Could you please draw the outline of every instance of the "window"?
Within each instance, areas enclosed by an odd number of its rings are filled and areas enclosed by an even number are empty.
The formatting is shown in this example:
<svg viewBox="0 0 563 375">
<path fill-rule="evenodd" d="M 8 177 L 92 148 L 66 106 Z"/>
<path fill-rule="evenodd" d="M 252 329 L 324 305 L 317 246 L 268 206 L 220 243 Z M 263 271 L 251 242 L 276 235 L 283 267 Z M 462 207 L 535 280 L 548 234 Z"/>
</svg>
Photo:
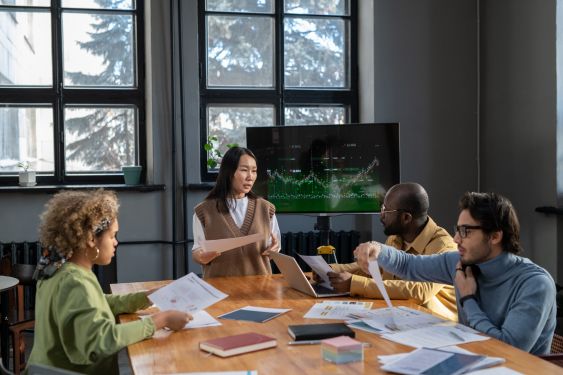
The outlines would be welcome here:
<svg viewBox="0 0 563 375">
<path fill-rule="evenodd" d="M 324 124 L 339 124 L 357 122 L 357 21 L 356 0 L 199 0 L 200 59 L 201 143 L 205 144 L 210 137 L 217 137 L 214 146 L 224 153 L 227 144 L 234 143 L 245 147 L 245 128 L 251 126 L 270 126 Z M 202 147 L 201 168 L 203 181 L 213 181 L 218 170 L 208 168 L 206 161 L 208 156 Z"/>
<path fill-rule="evenodd" d="M 125 165 L 146 164 L 145 150 L 143 1 L 138 0 L 0 0 L 0 185 L 15 185 L 18 161 L 28 161 L 37 172 L 39 183 L 49 184 L 86 183 L 122 183 L 121 167 Z"/>
</svg>

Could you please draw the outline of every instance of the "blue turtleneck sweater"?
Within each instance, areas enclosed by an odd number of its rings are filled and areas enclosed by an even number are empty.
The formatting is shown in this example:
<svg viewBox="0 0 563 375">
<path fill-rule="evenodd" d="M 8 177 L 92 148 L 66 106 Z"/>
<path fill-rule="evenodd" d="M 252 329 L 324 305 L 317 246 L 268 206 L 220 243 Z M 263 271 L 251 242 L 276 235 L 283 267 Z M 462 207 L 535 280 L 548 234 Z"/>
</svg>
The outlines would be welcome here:
<svg viewBox="0 0 563 375">
<path fill-rule="evenodd" d="M 476 278 L 478 287 L 475 300 L 466 300 L 463 307 L 458 303 L 458 314 L 460 322 L 477 330 L 533 354 L 549 354 L 552 338 L 556 324 L 556 294 L 555 283 L 547 271 L 525 258 L 504 251 L 494 259 L 478 264 L 480 271 Z M 378 259 L 379 264 L 386 270 L 405 280 L 434 282 L 454 285 L 456 265 L 460 259 L 458 251 L 428 256 L 419 256 L 411 255 L 382 244 L 382 249 Z M 458 302 L 460 298 L 458 288 L 455 289 Z"/>
</svg>

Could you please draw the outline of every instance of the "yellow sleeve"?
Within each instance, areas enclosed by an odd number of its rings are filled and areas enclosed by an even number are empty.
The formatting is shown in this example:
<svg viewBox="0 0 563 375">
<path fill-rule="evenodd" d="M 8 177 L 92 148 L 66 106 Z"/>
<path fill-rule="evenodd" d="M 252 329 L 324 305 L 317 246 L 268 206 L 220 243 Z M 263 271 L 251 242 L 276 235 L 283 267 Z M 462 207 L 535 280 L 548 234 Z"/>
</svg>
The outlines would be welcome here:
<svg viewBox="0 0 563 375">
<path fill-rule="evenodd" d="M 391 299 L 412 299 L 421 305 L 425 304 L 443 288 L 445 284 L 440 284 L 428 282 L 417 282 L 398 280 L 384 280 L 383 282 Z M 379 299 L 383 298 L 377 287 L 374 280 L 370 278 L 354 275 L 352 278 L 350 292 L 352 296 L 356 295 L 370 298 Z"/>
<path fill-rule="evenodd" d="M 334 272 L 347 272 L 356 275 L 364 276 L 368 277 L 369 275 L 364 272 L 360 267 L 357 262 L 353 262 L 355 263 L 341 264 L 332 264 L 330 265 Z"/>
</svg>

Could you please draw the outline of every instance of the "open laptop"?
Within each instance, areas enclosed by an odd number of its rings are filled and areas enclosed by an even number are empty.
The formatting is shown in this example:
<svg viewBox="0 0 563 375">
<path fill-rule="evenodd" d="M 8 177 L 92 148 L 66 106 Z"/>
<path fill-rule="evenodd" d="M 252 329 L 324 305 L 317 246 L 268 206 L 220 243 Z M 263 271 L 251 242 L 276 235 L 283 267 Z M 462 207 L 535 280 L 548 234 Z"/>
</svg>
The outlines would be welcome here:
<svg viewBox="0 0 563 375">
<path fill-rule="evenodd" d="M 318 298 L 341 296 L 349 295 L 349 293 L 337 293 L 333 290 L 319 285 L 311 285 L 311 284 L 299 266 L 297 262 L 293 257 L 278 253 L 271 253 L 269 255 L 273 260 L 291 287 L 308 295 Z"/>
</svg>

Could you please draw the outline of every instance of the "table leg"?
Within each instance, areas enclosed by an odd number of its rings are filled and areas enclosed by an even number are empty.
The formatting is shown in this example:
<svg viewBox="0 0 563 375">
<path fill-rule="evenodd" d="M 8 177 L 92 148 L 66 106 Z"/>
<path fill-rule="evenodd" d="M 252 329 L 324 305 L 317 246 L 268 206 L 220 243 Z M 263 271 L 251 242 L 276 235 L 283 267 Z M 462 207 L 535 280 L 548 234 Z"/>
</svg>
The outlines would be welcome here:
<svg viewBox="0 0 563 375">
<path fill-rule="evenodd" d="M 8 306 L 8 294 L 5 290 L 4 292 L 0 292 L 0 315 L 1 319 L 0 324 L 0 353 L 2 362 L 5 368 L 9 368 L 9 329 Z"/>
</svg>

